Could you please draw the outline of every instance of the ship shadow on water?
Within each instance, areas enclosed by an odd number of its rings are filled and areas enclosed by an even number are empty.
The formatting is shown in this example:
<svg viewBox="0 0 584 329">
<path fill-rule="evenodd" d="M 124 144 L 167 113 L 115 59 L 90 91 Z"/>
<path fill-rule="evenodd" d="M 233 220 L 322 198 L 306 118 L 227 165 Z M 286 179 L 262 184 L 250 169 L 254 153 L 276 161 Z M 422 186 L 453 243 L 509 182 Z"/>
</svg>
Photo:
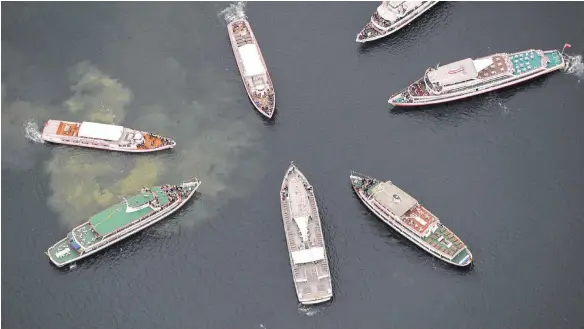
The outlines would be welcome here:
<svg viewBox="0 0 584 329">
<path fill-rule="evenodd" d="M 393 34 L 379 39 L 363 43 L 359 43 L 359 54 L 367 54 L 378 49 L 388 48 L 395 49 L 395 52 L 400 51 L 407 47 L 409 45 L 414 44 L 416 38 L 419 38 L 420 34 L 424 35 L 432 31 L 436 30 L 436 25 L 441 24 L 446 20 L 450 12 L 450 8 L 454 5 L 449 2 L 441 1 L 426 12 Z"/>
<path fill-rule="evenodd" d="M 415 263 L 427 263 L 431 264 L 433 268 L 440 268 L 449 270 L 453 270 L 460 274 L 470 274 L 474 269 L 475 264 L 474 253 L 473 256 L 473 261 L 470 265 L 463 267 L 453 265 L 436 257 L 423 249 L 405 237 L 385 223 L 368 209 L 359 198 L 354 190 L 352 188 L 356 201 L 359 203 L 363 210 L 363 215 L 368 217 L 374 226 L 376 232 L 381 238 L 386 239 L 385 243 L 389 245 L 396 245 L 405 246 L 401 250 L 405 252 L 411 252 L 416 254 Z M 391 241 L 387 241 L 388 238 L 393 240 L 398 243 L 391 243 Z M 407 260 L 411 259 L 406 254 Z"/>
<path fill-rule="evenodd" d="M 165 243 L 170 238 L 175 235 L 174 233 L 169 235 L 160 235 L 152 234 L 153 231 L 159 230 L 170 222 L 175 223 L 179 227 L 179 221 L 180 215 L 188 211 L 189 204 L 196 202 L 201 198 L 201 193 L 197 190 L 190 200 L 178 210 L 168 217 L 120 241 L 85 258 L 62 267 L 56 267 L 48 260 L 49 264 L 55 269 L 63 274 L 80 268 L 87 269 L 91 267 L 98 266 L 102 263 L 111 265 L 113 261 L 118 263 L 129 256 L 136 255 L 139 250 L 144 248 L 144 240 L 150 241 L 161 240 Z M 166 246 L 160 245 L 149 245 L 148 248 L 157 248 L 157 251 Z"/>
</svg>

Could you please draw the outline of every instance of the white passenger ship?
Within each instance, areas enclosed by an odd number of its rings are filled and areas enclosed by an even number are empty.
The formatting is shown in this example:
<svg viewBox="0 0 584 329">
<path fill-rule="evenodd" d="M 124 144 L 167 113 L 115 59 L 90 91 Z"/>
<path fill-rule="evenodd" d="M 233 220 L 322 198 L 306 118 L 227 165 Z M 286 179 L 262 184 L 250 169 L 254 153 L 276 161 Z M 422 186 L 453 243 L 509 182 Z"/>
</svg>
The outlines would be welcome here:
<svg viewBox="0 0 584 329">
<path fill-rule="evenodd" d="M 176 145 L 175 141 L 152 133 L 131 129 L 116 125 L 106 124 L 91 122 L 81 122 L 83 123 L 55 120 L 48 120 L 45 125 L 41 135 L 42 139 L 48 142 L 69 145 L 108 150 L 126 152 L 143 153 L 171 149 Z"/>
<path fill-rule="evenodd" d="M 445 65 L 427 69 L 423 77 L 419 79 L 403 90 L 389 98 L 388 102 L 394 106 L 418 106 L 442 103 L 474 96 L 506 87 L 529 80 L 565 68 L 567 64 L 563 54 L 557 50 L 542 51 L 542 50 L 531 49 L 514 53 L 500 53 L 475 59 L 469 58 Z"/>
<path fill-rule="evenodd" d="M 448 263 L 462 267 L 470 265 L 473 259 L 470 250 L 454 233 L 441 223 L 437 217 L 424 207 L 415 199 L 389 181 L 385 182 L 351 171 L 350 179 L 353 189 L 361 201 L 379 218 L 389 226 L 414 243 L 434 256 Z"/>
<path fill-rule="evenodd" d="M 281 208 L 292 273 L 298 299 L 303 304 L 313 304 L 325 302 L 331 299 L 333 295 L 331 277 L 320 218 L 313 188 L 304 175 L 292 162 L 287 170 L 283 180 L 280 195 Z"/>
<path fill-rule="evenodd" d="M 396 32 L 410 23 L 418 17 L 438 3 L 440 1 L 383 1 L 376 11 L 371 17 L 370 22 L 366 24 L 362 30 L 357 36 L 356 42 L 363 43 L 379 39 L 387 36 Z"/>
<path fill-rule="evenodd" d="M 238 67 L 248 95 L 254 106 L 261 114 L 268 118 L 272 118 L 275 111 L 275 90 L 269 73 L 255 36 L 248 21 L 244 19 L 240 19 L 228 24 L 228 30 L 231 43 Z"/>
</svg>

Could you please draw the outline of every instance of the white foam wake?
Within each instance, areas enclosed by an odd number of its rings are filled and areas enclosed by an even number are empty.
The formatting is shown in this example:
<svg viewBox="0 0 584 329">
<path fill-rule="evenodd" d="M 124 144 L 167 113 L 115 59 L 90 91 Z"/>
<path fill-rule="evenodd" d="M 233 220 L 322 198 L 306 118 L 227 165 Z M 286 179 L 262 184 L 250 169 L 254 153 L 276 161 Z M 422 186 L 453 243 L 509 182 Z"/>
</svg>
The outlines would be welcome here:
<svg viewBox="0 0 584 329">
<path fill-rule="evenodd" d="M 44 143 L 44 140 L 40 137 L 42 136 L 37 124 L 34 120 L 31 119 L 23 125 L 25 130 L 25 134 L 26 138 L 36 143 Z"/>
<path fill-rule="evenodd" d="M 312 306 L 303 305 L 299 303 L 298 308 L 298 312 L 303 315 L 308 316 L 313 316 L 319 313 L 320 312 L 320 308 L 317 306 L 312 305 Z"/>
<path fill-rule="evenodd" d="M 580 82 L 580 80 L 584 78 L 584 64 L 582 61 L 582 55 L 578 55 L 574 56 L 564 55 L 568 60 L 569 61 L 569 65 L 564 69 L 565 72 L 575 76 L 578 77 L 578 81 Z"/>
<path fill-rule="evenodd" d="M 246 12 L 245 14 L 246 1 L 238 1 L 238 2 L 234 4 L 230 4 L 229 6 L 224 9 L 220 11 L 218 15 L 223 17 L 226 23 L 228 24 L 238 19 L 247 19 Z"/>
</svg>

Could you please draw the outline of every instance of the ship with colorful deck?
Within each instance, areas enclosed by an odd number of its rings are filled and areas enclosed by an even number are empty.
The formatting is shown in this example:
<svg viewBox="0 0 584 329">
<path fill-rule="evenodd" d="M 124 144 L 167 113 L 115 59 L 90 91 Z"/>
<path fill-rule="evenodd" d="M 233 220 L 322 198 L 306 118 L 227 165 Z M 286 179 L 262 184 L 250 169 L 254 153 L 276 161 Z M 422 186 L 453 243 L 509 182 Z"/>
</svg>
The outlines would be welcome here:
<svg viewBox="0 0 584 329">
<path fill-rule="evenodd" d="M 176 142 L 171 139 L 152 133 L 132 129 L 117 125 L 107 124 L 92 122 L 76 122 L 56 120 L 48 120 L 45 125 L 41 134 L 41 138 L 45 141 L 53 143 L 116 151 L 138 153 L 145 153 L 175 148 Z"/>
<path fill-rule="evenodd" d="M 525 81 L 565 68 L 567 64 L 563 53 L 558 50 L 545 51 L 533 49 L 512 53 L 500 53 L 476 59 L 469 58 L 445 65 L 427 69 L 423 77 L 419 79 L 398 93 L 391 96 L 388 102 L 394 106 L 419 106 L 442 103 L 465 98 L 485 93 L 510 86 Z"/>
<path fill-rule="evenodd" d="M 87 221 L 73 229 L 67 236 L 48 249 L 46 253 L 53 264 L 59 267 L 66 265 L 84 258 L 132 235 L 156 223 L 177 211 L 190 199 L 201 184 L 199 179 L 195 178 L 179 185 L 165 185 L 152 187 L 151 189 L 144 187 L 139 194 L 133 196 L 96 214 Z"/>
<path fill-rule="evenodd" d="M 386 224 L 414 243 L 434 256 L 450 264 L 462 267 L 470 265 L 473 259 L 470 251 L 466 245 L 432 213 L 420 204 L 411 196 L 389 181 L 385 182 L 351 171 L 350 179 L 353 189 L 361 201 L 379 218 Z"/>
</svg>

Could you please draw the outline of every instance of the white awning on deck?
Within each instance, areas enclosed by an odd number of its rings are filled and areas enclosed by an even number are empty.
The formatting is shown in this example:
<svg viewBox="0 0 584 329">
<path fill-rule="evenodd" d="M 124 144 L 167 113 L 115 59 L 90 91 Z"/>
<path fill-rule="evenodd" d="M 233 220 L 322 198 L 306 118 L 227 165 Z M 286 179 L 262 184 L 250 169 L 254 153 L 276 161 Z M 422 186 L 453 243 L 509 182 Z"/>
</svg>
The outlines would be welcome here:
<svg viewBox="0 0 584 329">
<path fill-rule="evenodd" d="M 476 78 L 478 74 L 473 61 L 470 57 L 466 59 L 462 60 L 439 67 L 435 70 L 431 71 L 427 74 L 428 78 L 431 83 L 438 83 L 443 86 L 457 83 L 469 80 Z"/>
<path fill-rule="evenodd" d="M 254 76 L 266 73 L 265 72 L 265 69 L 256 45 L 254 44 L 247 44 L 238 48 L 239 52 L 244 68 L 245 76 Z"/>
<path fill-rule="evenodd" d="M 323 247 L 316 247 L 314 248 L 306 249 L 292 252 L 292 256 L 294 264 L 301 264 L 313 262 L 325 259 L 325 252 Z"/>
<path fill-rule="evenodd" d="M 83 122 L 80 126 L 78 134 L 79 137 L 84 137 L 115 141 L 119 140 L 123 133 L 124 127 L 120 126 L 91 122 Z"/>
</svg>

